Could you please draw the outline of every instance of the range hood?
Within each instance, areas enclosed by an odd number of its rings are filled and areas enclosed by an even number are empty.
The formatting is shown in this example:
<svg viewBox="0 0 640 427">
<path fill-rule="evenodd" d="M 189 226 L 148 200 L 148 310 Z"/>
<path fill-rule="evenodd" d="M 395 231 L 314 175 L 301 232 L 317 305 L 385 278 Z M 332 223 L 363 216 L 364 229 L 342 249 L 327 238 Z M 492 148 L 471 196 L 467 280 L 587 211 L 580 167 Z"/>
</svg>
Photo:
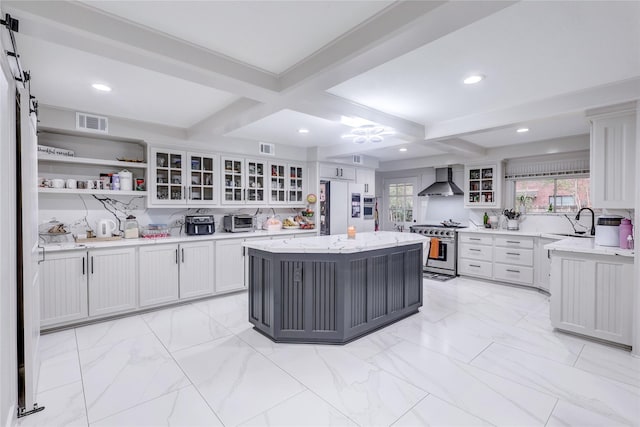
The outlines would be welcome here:
<svg viewBox="0 0 640 427">
<path fill-rule="evenodd" d="M 436 182 L 419 192 L 417 196 L 443 196 L 464 195 L 463 191 L 452 181 L 452 170 L 449 166 L 444 168 L 436 168 Z"/>
</svg>

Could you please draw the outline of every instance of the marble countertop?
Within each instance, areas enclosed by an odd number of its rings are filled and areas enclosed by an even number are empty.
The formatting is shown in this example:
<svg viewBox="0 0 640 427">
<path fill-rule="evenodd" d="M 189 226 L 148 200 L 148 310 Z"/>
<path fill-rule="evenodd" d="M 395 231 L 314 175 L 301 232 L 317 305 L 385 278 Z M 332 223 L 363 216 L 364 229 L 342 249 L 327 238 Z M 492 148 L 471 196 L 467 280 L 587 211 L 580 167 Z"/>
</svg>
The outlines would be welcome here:
<svg viewBox="0 0 640 427">
<path fill-rule="evenodd" d="M 519 236 L 540 237 L 554 239 L 558 240 L 570 238 L 576 238 L 586 240 L 593 240 L 593 237 L 573 237 L 564 233 L 556 232 L 558 233 L 550 232 L 528 231 L 497 229 L 479 228 L 467 228 L 458 230 L 459 233 L 474 233 L 489 234 L 502 235 Z"/>
<path fill-rule="evenodd" d="M 276 253 L 352 253 L 421 243 L 425 247 L 429 239 L 417 233 L 406 233 L 378 231 L 380 232 L 371 232 L 357 233 L 355 239 L 349 239 L 346 234 L 288 239 L 282 239 L 251 241 L 244 242 L 243 246 L 250 248 Z"/>
<path fill-rule="evenodd" d="M 544 246 L 545 249 L 553 251 L 560 251 L 602 255 L 615 255 L 633 258 L 635 254 L 634 250 L 622 249 L 615 247 L 603 246 L 595 244 L 595 239 L 570 237 L 548 244 Z"/>
<path fill-rule="evenodd" d="M 155 239 L 147 238 L 125 239 L 110 241 L 82 243 L 69 242 L 47 244 L 43 246 L 47 252 L 52 252 L 74 250 L 79 250 L 123 247 L 162 244 L 178 243 L 208 240 L 243 239 L 248 239 L 266 237 L 278 238 L 279 236 L 302 235 L 315 235 L 318 230 L 284 230 L 274 231 L 258 230 L 251 232 L 232 233 L 222 232 L 206 235 L 197 236 L 181 235 Z"/>
</svg>

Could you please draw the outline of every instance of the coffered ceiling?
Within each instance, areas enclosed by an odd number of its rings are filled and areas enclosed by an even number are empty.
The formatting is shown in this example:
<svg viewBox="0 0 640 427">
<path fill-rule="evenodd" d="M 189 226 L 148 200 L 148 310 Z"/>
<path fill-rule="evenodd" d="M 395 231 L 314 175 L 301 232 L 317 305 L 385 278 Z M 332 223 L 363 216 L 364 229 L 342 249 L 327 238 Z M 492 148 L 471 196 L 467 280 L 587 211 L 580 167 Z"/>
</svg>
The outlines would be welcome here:
<svg viewBox="0 0 640 427">
<path fill-rule="evenodd" d="M 41 104 L 185 128 L 191 139 L 208 141 L 225 136 L 316 148 L 322 158 L 360 153 L 383 161 L 434 155 L 463 150 L 473 153 L 487 148 L 588 133 L 584 110 L 640 98 L 640 2 L 590 1 L 579 2 L 437 1 L 81 1 L 2 1 L 0 7 L 21 22 L 17 41 L 23 63 L 33 74 L 33 91 Z M 355 144 L 342 136 L 352 128 L 341 123 L 342 116 L 366 119 L 394 130 L 382 143 Z M 475 85 L 462 85 L 463 78 L 472 73 L 481 73 L 487 78 Z M 90 86 L 98 81 L 114 88 L 110 93 L 99 93 Z M 516 134 L 516 127 L 529 127 L 528 134 Z M 300 135 L 299 128 L 310 130 Z"/>
</svg>

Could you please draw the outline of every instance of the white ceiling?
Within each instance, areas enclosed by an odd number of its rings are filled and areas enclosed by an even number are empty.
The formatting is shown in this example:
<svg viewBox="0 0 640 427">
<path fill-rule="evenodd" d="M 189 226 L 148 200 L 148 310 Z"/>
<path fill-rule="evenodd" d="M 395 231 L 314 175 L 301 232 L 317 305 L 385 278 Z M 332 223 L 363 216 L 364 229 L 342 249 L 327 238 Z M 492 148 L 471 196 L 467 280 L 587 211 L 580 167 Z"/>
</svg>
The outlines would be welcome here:
<svg viewBox="0 0 640 427">
<path fill-rule="evenodd" d="M 195 140 L 225 136 L 317 148 L 328 157 L 358 153 L 376 157 L 381 161 L 437 155 L 447 152 L 448 146 L 437 141 L 463 140 L 452 152 L 489 148 L 588 133 L 585 109 L 640 99 L 640 2 L 587 1 L 517 2 L 249 1 L 1 1 L 2 9 L 21 21 L 18 45 L 24 66 L 33 72 L 32 90 L 42 104 L 181 127 Z M 378 144 L 355 145 L 340 136 L 349 130 L 339 122 L 341 115 L 361 117 L 395 129 L 397 134 Z M 462 78 L 475 71 L 488 77 L 476 86 L 461 85 Z M 115 88 L 108 94 L 98 93 L 88 85 L 99 80 Z M 527 134 L 514 133 L 522 125 L 531 129 Z M 302 126 L 312 131 L 304 136 L 297 132 Z"/>
</svg>

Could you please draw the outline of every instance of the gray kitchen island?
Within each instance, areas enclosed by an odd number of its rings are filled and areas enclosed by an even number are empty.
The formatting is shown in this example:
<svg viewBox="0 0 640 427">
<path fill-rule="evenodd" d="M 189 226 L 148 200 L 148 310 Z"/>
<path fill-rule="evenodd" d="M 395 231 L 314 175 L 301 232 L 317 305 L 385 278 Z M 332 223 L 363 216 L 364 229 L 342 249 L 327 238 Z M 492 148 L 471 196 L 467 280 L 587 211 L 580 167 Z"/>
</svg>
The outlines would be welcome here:
<svg viewBox="0 0 640 427">
<path fill-rule="evenodd" d="M 422 280 L 423 255 L 427 239 L 414 233 L 372 232 L 357 234 L 355 239 L 350 239 L 345 235 L 339 235 L 247 242 L 243 243 L 248 250 L 247 266 L 248 270 L 249 320 L 257 330 L 277 342 L 322 343 L 343 344 L 417 312 L 423 301 Z"/>
</svg>

